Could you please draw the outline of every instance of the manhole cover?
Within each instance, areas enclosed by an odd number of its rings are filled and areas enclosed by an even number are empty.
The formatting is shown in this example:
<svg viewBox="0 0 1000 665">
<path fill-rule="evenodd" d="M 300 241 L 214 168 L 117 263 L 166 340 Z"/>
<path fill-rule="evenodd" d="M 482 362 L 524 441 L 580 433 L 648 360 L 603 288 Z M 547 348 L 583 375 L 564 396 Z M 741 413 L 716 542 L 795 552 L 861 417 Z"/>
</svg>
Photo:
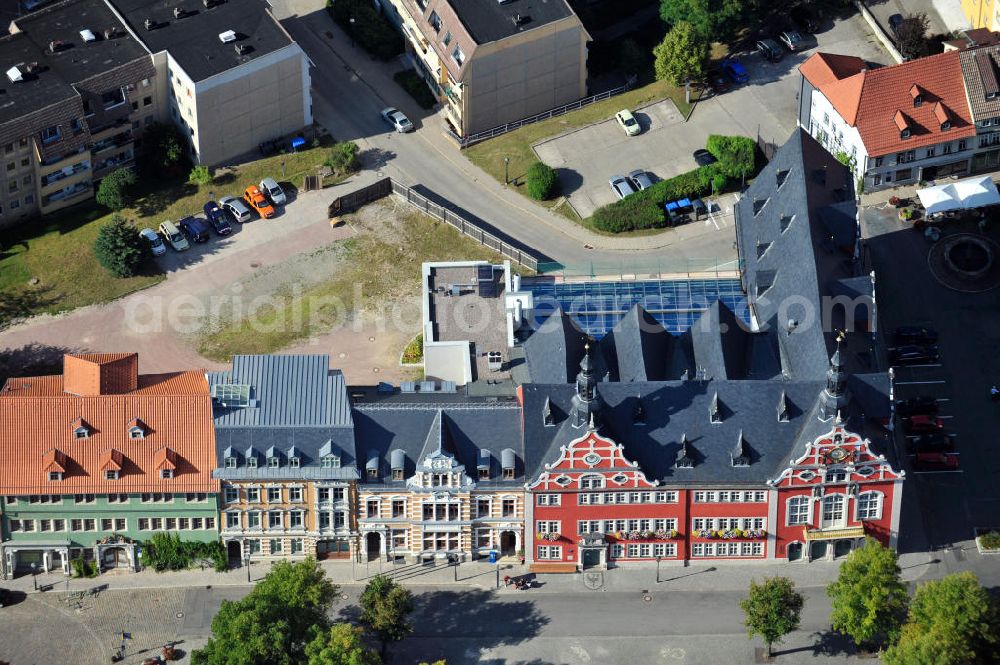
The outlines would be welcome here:
<svg viewBox="0 0 1000 665">
<path fill-rule="evenodd" d="M 375 337 L 374 336 L 370 336 L 369 339 L 370 342 L 374 342 L 375 341 Z"/>
<path fill-rule="evenodd" d="M 347 599 L 348 601 L 348 594 L 344 593 L 341 594 L 341 599 L 346 601 Z"/>
<path fill-rule="evenodd" d="M 646 595 L 643 595 L 643 601 L 649 604 L 652 600 L 652 596 L 648 594 L 644 594 Z"/>
<path fill-rule="evenodd" d="M 341 351 L 338 355 L 339 358 L 343 358 L 346 357 L 346 353 L 342 352 Z"/>
<path fill-rule="evenodd" d="M 378 367 L 374 367 L 373 370 L 374 373 L 378 373 L 380 371 Z"/>
<path fill-rule="evenodd" d="M 183 612 L 179 612 L 175 615 L 177 619 L 181 619 L 184 617 L 184 613 Z"/>
</svg>

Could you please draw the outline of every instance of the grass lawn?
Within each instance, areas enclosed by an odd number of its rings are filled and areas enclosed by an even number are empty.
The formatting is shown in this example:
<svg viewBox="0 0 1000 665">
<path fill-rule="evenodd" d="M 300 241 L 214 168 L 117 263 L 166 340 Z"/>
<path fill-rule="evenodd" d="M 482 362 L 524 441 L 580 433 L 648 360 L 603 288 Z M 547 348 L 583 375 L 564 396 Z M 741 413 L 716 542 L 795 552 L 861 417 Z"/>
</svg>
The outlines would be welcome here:
<svg viewBox="0 0 1000 665">
<path fill-rule="evenodd" d="M 112 215 L 95 201 L 91 201 L 45 217 L 36 218 L 0 234 L 0 328 L 15 318 L 42 313 L 57 313 L 92 304 L 107 302 L 162 281 L 165 277 L 150 261 L 148 273 L 130 278 L 114 278 L 98 264 L 91 248 L 100 228 Z M 200 213 L 211 192 L 218 198 L 226 194 L 239 195 L 244 187 L 269 175 L 280 181 L 292 182 L 301 181 L 301 176 L 314 171 L 325 160 L 327 148 L 321 147 L 263 159 L 218 171 L 215 183 L 208 185 L 180 182 L 163 182 L 141 181 L 135 206 L 120 213 L 127 219 L 134 220 L 138 226 L 155 227 L 164 219 L 176 220 L 188 214 Z M 281 161 L 285 162 L 286 178 L 281 178 Z M 35 277 L 39 284 L 32 286 L 28 281 Z"/>
<path fill-rule="evenodd" d="M 420 284 L 414 276 L 423 261 L 481 260 L 502 261 L 504 257 L 459 233 L 451 227 L 398 203 L 398 207 L 380 202 L 345 217 L 345 222 L 356 227 L 358 235 L 338 245 L 331 278 L 302 289 L 300 297 L 288 298 L 288 289 L 279 286 L 276 291 L 278 306 L 258 314 L 252 325 L 248 320 L 230 321 L 200 337 L 197 352 L 211 360 L 226 361 L 234 354 L 262 354 L 273 353 L 314 335 L 328 332 L 334 325 L 347 323 L 337 318 L 405 299 L 419 298 Z M 284 321 L 302 321 L 300 326 L 272 325 Z"/>
</svg>

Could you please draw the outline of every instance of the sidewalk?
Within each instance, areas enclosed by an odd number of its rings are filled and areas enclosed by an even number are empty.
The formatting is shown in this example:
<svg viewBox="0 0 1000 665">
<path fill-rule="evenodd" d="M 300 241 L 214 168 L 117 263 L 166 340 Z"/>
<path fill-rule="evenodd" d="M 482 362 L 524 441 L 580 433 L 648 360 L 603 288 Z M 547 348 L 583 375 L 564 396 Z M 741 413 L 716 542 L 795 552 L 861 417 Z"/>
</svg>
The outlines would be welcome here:
<svg viewBox="0 0 1000 665">
<path fill-rule="evenodd" d="M 841 562 L 782 563 L 744 563 L 722 560 L 686 566 L 675 563 L 661 563 L 658 583 L 656 563 L 634 564 L 625 568 L 589 571 L 584 574 L 554 574 L 530 575 L 536 581 L 531 593 L 559 594 L 588 593 L 595 591 L 626 593 L 658 588 L 663 590 L 719 592 L 745 590 L 751 579 L 759 580 L 765 577 L 784 576 L 793 580 L 799 588 L 824 586 L 836 579 Z M 344 586 L 361 586 L 380 573 L 389 575 L 405 586 L 416 587 L 429 586 L 495 590 L 499 581 L 500 593 L 517 593 L 513 587 L 504 587 L 503 578 L 530 574 L 527 566 L 501 562 L 498 566 L 478 561 L 462 563 L 457 568 L 440 561 L 429 564 L 412 563 L 395 565 L 385 562 L 353 563 L 341 560 L 319 562 L 331 582 Z M 68 578 L 59 573 L 38 574 L 34 581 L 28 573 L 0 584 L 10 590 L 34 593 L 34 584 L 55 592 L 121 589 L 149 589 L 248 586 L 246 568 L 239 567 L 220 574 L 208 569 L 158 573 L 152 570 L 137 572 L 113 572 L 89 579 Z M 936 570 L 931 553 L 901 554 L 900 561 L 904 581 L 914 581 Z M 271 568 L 270 563 L 253 562 L 250 567 L 250 577 L 253 583 L 263 578 Z"/>
</svg>

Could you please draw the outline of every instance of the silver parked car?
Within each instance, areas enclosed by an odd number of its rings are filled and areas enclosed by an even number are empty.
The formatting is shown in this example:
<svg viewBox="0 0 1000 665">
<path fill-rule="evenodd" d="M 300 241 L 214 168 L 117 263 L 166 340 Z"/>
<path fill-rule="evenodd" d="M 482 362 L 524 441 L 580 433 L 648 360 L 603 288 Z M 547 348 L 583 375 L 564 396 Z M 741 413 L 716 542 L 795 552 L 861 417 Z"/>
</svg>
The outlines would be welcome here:
<svg viewBox="0 0 1000 665">
<path fill-rule="evenodd" d="M 220 206 L 231 214 L 237 222 L 244 223 L 250 221 L 253 217 L 248 207 L 238 198 L 231 196 L 224 196 L 219 201 Z"/>
<path fill-rule="evenodd" d="M 647 172 L 641 169 L 631 171 L 628 175 L 628 178 L 636 190 L 639 191 L 646 189 L 652 186 L 652 181 Z"/>
<path fill-rule="evenodd" d="M 395 130 L 400 133 L 406 133 L 414 130 L 414 126 L 408 118 L 400 111 L 392 107 L 385 107 L 380 113 L 384 120 L 392 124 Z"/>
<path fill-rule="evenodd" d="M 636 190 L 626 177 L 619 175 L 615 175 L 610 178 L 609 183 L 612 189 L 618 197 L 619 199 L 623 199 L 627 196 L 636 192 Z"/>
<path fill-rule="evenodd" d="M 279 184 L 272 178 L 267 177 L 262 180 L 259 184 L 259 188 L 272 203 L 274 205 L 282 206 L 286 204 L 286 196 Z"/>
<path fill-rule="evenodd" d="M 144 228 L 139 231 L 140 237 L 145 241 L 151 252 L 155 256 L 160 256 L 166 254 L 166 247 L 161 237 L 152 229 L 148 228 Z"/>
</svg>

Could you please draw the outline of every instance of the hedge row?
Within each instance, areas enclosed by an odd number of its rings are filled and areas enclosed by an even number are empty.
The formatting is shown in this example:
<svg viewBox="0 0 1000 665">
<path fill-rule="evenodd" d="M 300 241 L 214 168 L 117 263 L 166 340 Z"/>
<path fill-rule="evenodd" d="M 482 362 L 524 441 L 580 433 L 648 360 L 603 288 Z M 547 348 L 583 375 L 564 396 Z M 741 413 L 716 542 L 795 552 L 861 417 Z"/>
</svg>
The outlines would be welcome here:
<svg viewBox="0 0 1000 665">
<path fill-rule="evenodd" d="M 749 177 L 755 173 L 755 142 L 748 137 L 710 135 L 707 142 L 707 149 L 717 158 L 717 162 L 656 183 L 651 187 L 628 196 L 623 199 L 597 209 L 590 220 L 597 229 L 610 233 L 665 227 L 668 222 L 664 207 L 667 202 L 685 198 L 692 198 L 723 190 L 729 178 Z"/>
<path fill-rule="evenodd" d="M 404 51 L 403 37 L 386 18 L 376 11 L 371 2 L 364 0 L 328 0 L 327 8 L 333 18 L 345 31 L 351 39 L 376 58 L 387 62 Z"/>
</svg>

